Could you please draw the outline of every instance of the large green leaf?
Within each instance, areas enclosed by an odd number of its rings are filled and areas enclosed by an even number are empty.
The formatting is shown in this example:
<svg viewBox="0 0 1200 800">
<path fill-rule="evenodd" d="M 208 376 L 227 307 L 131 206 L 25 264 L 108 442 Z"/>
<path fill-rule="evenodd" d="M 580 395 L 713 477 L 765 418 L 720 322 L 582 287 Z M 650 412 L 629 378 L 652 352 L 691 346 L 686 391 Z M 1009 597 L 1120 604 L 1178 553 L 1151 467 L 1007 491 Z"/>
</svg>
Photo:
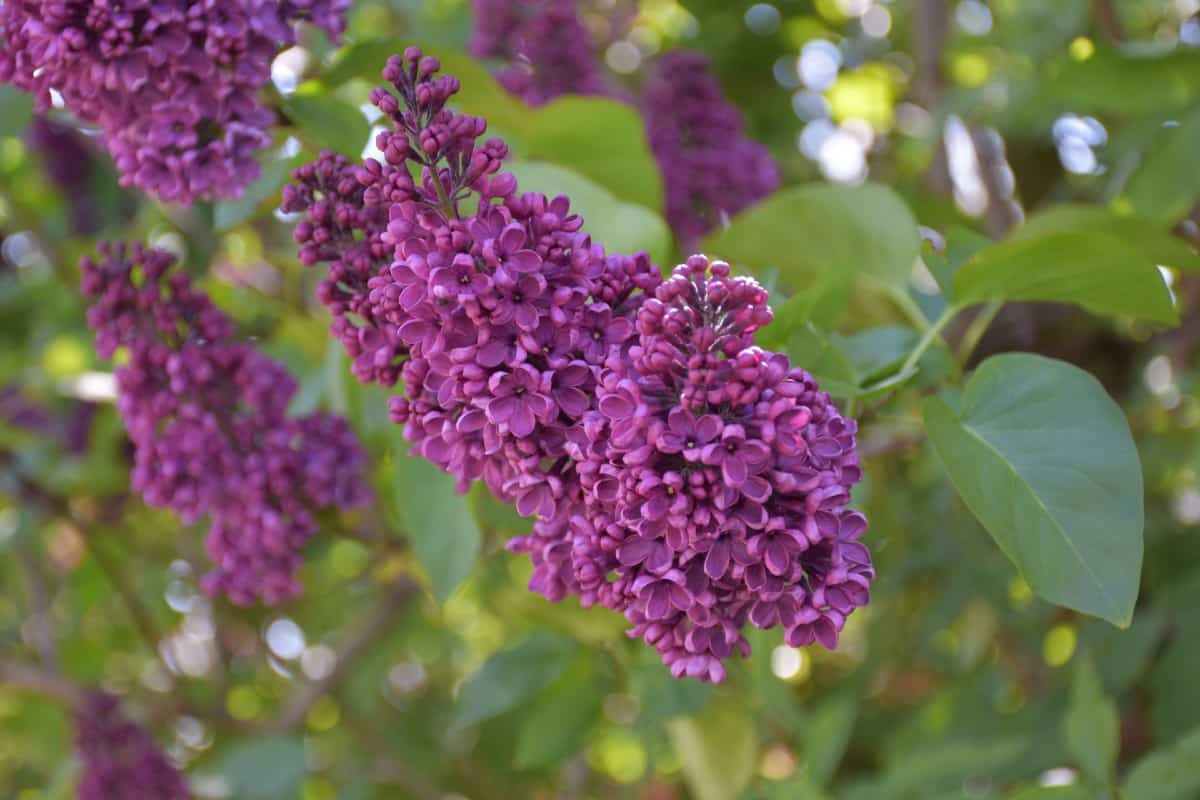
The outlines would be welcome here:
<svg viewBox="0 0 1200 800">
<path fill-rule="evenodd" d="M 221 762 L 221 772 L 228 784 L 233 796 L 250 800 L 289 800 L 298 796 L 300 785 L 307 771 L 305 749 L 303 743 L 297 736 L 262 737 L 237 744 L 226 752 Z"/>
<path fill-rule="evenodd" d="M 1155 264 L 1191 270 L 1200 269 L 1200 256 L 1183 240 L 1171 234 L 1168 225 L 1143 216 L 1117 213 L 1104 207 L 1081 204 L 1062 204 L 1053 206 L 1030 216 L 1011 236 L 1011 240 L 1029 240 L 1056 233 L 1079 232 L 1114 235 L 1141 252 L 1146 259 Z"/>
<path fill-rule="evenodd" d="M 479 554 L 481 535 L 476 521 L 467 506 L 466 499 L 456 493 L 454 479 L 423 458 L 408 454 L 398 445 L 392 453 L 394 464 L 392 501 L 405 526 L 414 554 L 429 578 L 434 596 L 440 601 L 445 601 L 470 573 Z"/>
<path fill-rule="evenodd" d="M 1070 694 L 1070 703 L 1063 725 L 1063 730 L 1066 746 L 1076 765 L 1098 786 L 1107 786 L 1114 772 L 1119 743 L 1119 715 L 1115 703 L 1105 695 L 1100 676 L 1091 658 L 1085 655 L 1076 659 Z"/>
<path fill-rule="evenodd" d="M 1174 324 L 1179 319 L 1162 275 L 1144 252 L 1118 235 L 1092 232 L 1061 232 L 1025 239 L 1014 239 L 983 250 L 963 266 L 954 277 L 955 302 L 965 304 L 996 300 L 1056 301 L 1074 303 L 1094 312 L 1128 315 L 1155 322 Z"/>
<path fill-rule="evenodd" d="M 710 704 L 700 716 L 674 719 L 667 727 L 672 743 L 681 763 L 684 776 L 696 800 L 734 800 L 748 784 L 754 772 L 759 748 L 756 726 L 747 708 L 728 701 Z"/>
<path fill-rule="evenodd" d="M 1122 199 L 1127 202 L 1135 212 L 1171 224 L 1183 217 L 1200 195 L 1200 107 L 1165 129 L 1153 142 L 1124 188 Z"/>
<path fill-rule="evenodd" d="M 1194 800 L 1200 793 L 1200 728 L 1196 728 L 1174 745 L 1150 754 L 1137 763 L 1130 772 L 1124 786 L 1123 796 L 1133 800 Z"/>
<path fill-rule="evenodd" d="M 294 163 L 293 159 L 282 159 L 274 152 L 270 152 L 262 161 L 262 172 L 258 178 L 244 190 L 238 199 L 217 201 L 214 205 L 214 225 L 219 230 L 228 230 L 252 218 L 257 210 L 270 198 L 274 204 L 278 205 L 280 188 L 287 178 Z"/>
<path fill-rule="evenodd" d="M 300 90 L 283 101 L 283 107 L 288 116 L 298 125 L 301 136 L 309 139 L 320 148 L 336 151 L 355 160 L 359 159 L 368 142 L 371 126 L 359 108 L 335 96 L 318 84 L 305 84 Z"/>
<path fill-rule="evenodd" d="M 1137 595 L 1143 549 L 1143 495 L 1141 466 L 1123 412 L 1090 374 L 1066 363 L 1030 354 L 1006 354 L 987 359 L 967 383 L 957 412 L 940 397 L 929 397 L 923 409 L 928 436 L 962 499 L 1039 594 L 1051 601 L 1127 627 Z"/>
<path fill-rule="evenodd" d="M 1139 52 L 1101 48 L 1085 61 L 1067 60 L 1055 66 L 1050 80 L 1044 82 L 1042 90 L 1048 97 L 1079 113 L 1110 113 L 1136 115 L 1167 111 L 1184 107 L 1200 96 L 1200 82 L 1195 78 L 1200 72 L 1200 51 L 1190 48 L 1161 49 L 1156 52 Z"/>
<path fill-rule="evenodd" d="M 477 671 L 467 679 L 459 694 L 455 715 L 456 723 L 461 726 L 482 722 L 514 708 L 531 698 L 557 678 L 566 667 L 576 648 L 572 641 L 550 633 L 536 633 L 517 646 L 494 655 Z"/>
<path fill-rule="evenodd" d="M 576 663 L 537 699 L 522 720 L 514 758 L 515 765 L 520 768 L 538 768 L 561 760 L 577 752 L 584 746 L 588 734 L 599 719 L 604 698 L 608 691 L 609 679 L 596 674 L 596 666 L 587 660 L 577 659 Z"/>
<path fill-rule="evenodd" d="M 663 192 L 660 172 L 650 151 L 641 116 L 632 106 L 606 98 L 565 96 L 557 99 L 530 114 L 523 135 L 525 146 L 521 152 L 525 158 L 546 161 L 567 166 L 607 189 L 616 197 L 656 210 L 663 208 Z"/>
<path fill-rule="evenodd" d="M 537 191 L 552 197 L 562 194 L 570 196 L 573 210 L 583 216 L 585 222 L 584 229 L 612 253 L 631 253 L 644 248 L 656 263 L 661 265 L 669 255 L 671 246 L 670 229 L 658 214 L 641 205 L 621 201 L 606 189 L 582 175 L 564 167 L 544 162 L 519 161 L 508 164 L 508 169 L 517 177 L 521 191 Z"/>
<path fill-rule="evenodd" d="M 849 743 L 858 713 L 859 695 L 857 686 L 850 691 L 844 691 L 825 700 L 816 708 L 803 726 L 804 754 L 810 775 L 819 786 L 827 785 L 835 773 Z"/>
<path fill-rule="evenodd" d="M 1066 786 L 1050 787 L 1034 786 L 1022 789 L 1006 796 L 1007 800 L 1096 800 L 1096 793 L 1079 784 L 1073 784 Z"/>
<path fill-rule="evenodd" d="M 711 256 L 758 271 L 777 266 L 782 282 L 794 288 L 806 288 L 825 271 L 844 271 L 871 276 L 891 284 L 904 285 L 920 252 L 920 240 L 915 219 L 903 200 L 891 189 L 877 185 L 854 187 L 812 184 L 779 192 L 734 218 L 729 225 L 705 238 L 701 248 Z"/>
</svg>

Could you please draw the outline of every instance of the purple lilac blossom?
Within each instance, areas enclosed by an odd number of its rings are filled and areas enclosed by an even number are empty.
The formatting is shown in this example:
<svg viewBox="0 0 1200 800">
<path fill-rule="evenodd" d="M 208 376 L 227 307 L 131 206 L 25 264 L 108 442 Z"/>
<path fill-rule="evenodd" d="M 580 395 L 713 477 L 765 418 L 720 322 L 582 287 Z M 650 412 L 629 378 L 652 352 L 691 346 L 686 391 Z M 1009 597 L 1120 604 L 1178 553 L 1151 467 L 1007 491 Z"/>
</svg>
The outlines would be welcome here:
<svg viewBox="0 0 1200 800">
<path fill-rule="evenodd" d="M 548 541 L 531 550 L 539 570 L 550 569 L 584 599 L 623 612 L 634 626 L 630 632 L 655 647 L 674 674 L 716 681 L 724 679 L 723 658 L 750 649 L 740 631 L 747 621 L 760 628 L 783 627 L 788 644 L 834 647 L 847 615 L 866 602 L 874 572 L 867 549 L 857 541 L 867 525 L 864 516 L 848 508 L 851 485 L 860 479 L 853 420 L 844 419 L 807 373 L 790 365 L 786 356 L 753 346 L 754 331 L 772 320 L 765 290 L 749 278 L 730 278 L 728 264 L 693 255 L 643 303 L 637 315 L 637 339 L 624 358 L 610 358 L 599 378 L 595 404 L 568 442 L 582 488 L 583 510 L 566 521 L 569 548 Z M 569 572 L 555 561 L 563 553 L 571 561 Z"/>
<path fill-rule="evenodd" d="M 507 62 L 496 77 L 507 90 L 531 105 L 541 105 L 562 94 L 603 95 L 610 94 L 589 38 L 589 31 L 581 18 L 575 0 L 534 0 L 530 3 L 511 0 L 472 0 L 474 26 L 468 45 L 471 54 L 479 58 L 498 58 Z"/>
<path fill-rule="evenodd" d="M 687 253 L 693 250 L 699 239 L 729 217 L 771 194 L 779 186 L 779 170 L 766 148 L 746 136 L 741 112 L 724 97 L 706 55 L 687 51 L 673 51 L 659 58 L 644 86 L 642 105 L 650 145 L 662 171 L 666 196 L 666 218 Z"/>
<path fill-rule="evenodd" d="M 385 159 L 356 166 L 329 154 L 295 172 L 297 184 L 286 189 L 284 210 L 306 213 L 295 232 L 303 262 L 327 264 L 328 279 L 318 292 L 335 316 L 333 330 L 353 357 L 360 380 L 403 385 L 404 395 L 391 400 L 392 415 L 419 454 L 456 477 L 461 491 L 480 478 L 523 515 L 537 517 L 530 535 L 512 540 L 509 549 L 529 554 L 535 566 L 530 587 L 555 602 L 569 595 L 625 613 L 636 635 L 655 647 L 675 675 L 720 681 L 728 655 L 749 652 L 742 626 L 784 627 L 789 643 L 834 646 L 847 614 L 865 602 L 873 569 L 860 537 L 866 519 L 847 508 L 851 485 L 859 479 L 853 421 L 844 419 L 807 373 L 790 366 L 786 357 L 753 347 L 753 332 L 771 319 L 765 290 L 749 279 L 729 277 L 728 265 L 693 256 L 665 285 L 646 255 L 608 255 L 589 238 L 566 198 L 518 193 L 515 178 L 500 171 L 507 149 L 498 139 L 479 144 L 486 123 L 445 109 L 459 82 L 436 74 L 439 62 L 411 48 L 383 71 L 397 94 L 377 88 L 371 98 L 395 126 L 377 138 Z"/>
<path fill-rule="evenodd" d="M 88 691 L 74 711 L 75 745 L 82 767 L 77 792 L 78 800 L 186 800 L 191 797 L 182 775 L 163 753 L 145 730 L 123 716 L 117 698 L 102 691 Z"/>
<path fill-rule="evenodd" d="M 67 109 L 101 128 L 101 140 L 112 155 L 124 186 L 135 186 L 164 200 L 188 203 L 197 198 L 235 197 L 260 174 L 255 152 L 269 145 L 274 112 L 260 103 L 258 92 L 269 79 L 271 62 L 280 49 L 295 43 L 295 24 L 304 20 L 325 29 L 336 39 L 342 31 L 349 0 L 205 0 L 186 4 L 152 0 L 8 0 L 0 5 L 0 79 L 33 94 L 41 111 L 51 107 L 51 89 L 59 92 Z"/>
<path fill-rule="evenodd" d="M 180 271 L 171 271 L 175 259 L 167 251 L 102 244 L 100 262 L 85 258 L 81 264 L 83 293 L 93 300 L 87 320 L 96 333 L 96 348 L 101 357 L 112 357 L 119 347 L 127 351 L 128 361 L 117 370 L 118 407 L 135 450 L 131 484 L 150 505 L 170 508 L 189 524 L 208 516 L 207 552 L 215 567 L 202 582 L 209 593 L 226 595 L 234 604 L 277 603 L 300 594 L 301 548 L 317 530 L 315 511 L 328 508 L 344 509 L 365 504 L 370 500 L 363 473 L 367 457 L 343 418 L 319 413 L 297 418 L 287 417 L 287 407 L 298 386 L 283 366 L 234 336 L 233 323 Z"/>
</svg>

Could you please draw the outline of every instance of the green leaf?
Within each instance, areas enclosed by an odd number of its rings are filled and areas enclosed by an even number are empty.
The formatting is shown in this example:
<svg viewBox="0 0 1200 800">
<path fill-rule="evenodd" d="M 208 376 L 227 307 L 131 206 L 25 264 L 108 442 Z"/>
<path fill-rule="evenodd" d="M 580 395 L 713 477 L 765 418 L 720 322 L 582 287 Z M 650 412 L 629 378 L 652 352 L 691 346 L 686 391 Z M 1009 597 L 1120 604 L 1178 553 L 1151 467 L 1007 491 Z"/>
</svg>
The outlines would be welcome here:
<svg viewBox="0 0 1200 800">
<path fill-rule="evenodd" d="M 1123 789 L 1123 796 L 1133 800 L 1194 800 L 1200 792 L 1200 769 L 1196 768 L 1200 760 L 1200 728 L 1195 728 L 1178 743 L 1150 754 L 1138 762 L 1130 772 Z"/>
<path fill-rule="evenodd" d="M 599 718 L 603 701 L 609 687 L 609 679 L 597 675 L 591 662 L 580 660 L 538 698 L 524 716 L 517 742 L 514 762 L 516 767 L 525 769 L 540 768 L 564 759 L 580 751 L 585 744 L 589 733 Z"/>
<path fill-rule="evenodd" d="M 262 165 L 262 172 L 258 178 L 245 189 L 239 198 L 232 200 L 223 200 L 215 203 L 214 212 L 214 226 L 221 231 L 228 230 L 252 218 L 257 210 L 269 198 L 278 206 L 280 188 L 287 178 L 294 163 L 294 159 L 284 159 L 271 152 Z"/>
<path fill-rule="evenodd" d="M 804 753 L 809 772 L 818 786 L 827 786 L 833 777 L 849 743 L 858 713 L 858 690 L 843 692 L 824 701 L 815 709 L 803 727 Z"/>
<path fill-rule="evenodd" d="M 1047 787 L 1035 786 L 1024 788 L 1006 796 L 1007 800 L 1096 800 L 1096 794 L 1078 783 L 1066 786 L 1054 787 Z"/>
<path fill-rule="evenodd" d="M 1143 548 L 1143 494 L 1141 466 L 1124 414 L 1093 376 L 1067 363 L 1029 354 L 1006 354 L 987 359 L 968 381 L 957 413 L 938 396 L 924 402 L 924 422 L 932 445 L 963 500 L 1035 590 L 1049 601 L 1100 617 L 1122 627 L 1129 625 L 1137 595 Z"/>
<path fill-rule="evenodd" d="M 640 205 L 621 201 L 606 189 L 592 182 L 587 178 L 564 167 L 542 162 L 518 162 L 509 163 L 508 168 L 518 179 L 520 190 L 540 192 L 552 197 L 562 194 L 570 195 L 572 209 L 585 219 L 584 229 L 610 253 L 632 253 L 640 249 L 646 249 L 655 263 L 662 264 L 669 255 L 671 247 L 671 233 L 666 224 L 658 214 Z"/>
<path fill-rule="evenodd" d="M 33 116 L 34 102 L 32 96 L 10 85 L 0 83 L 0 137 L 21 136 Z"/>
<path fill-rule="evenodd" d="M 708 255 L 759 271 L 778 266 L 781 282 L 794 288 L 805 288 L 826 271 L 867 275 L 893 285 L 905 285 L 920 251 L 920 240 L 914 216 L 902 199 L 891 189 L 873 184 L 857 187 L 812 184 L 777 192 L 768 199 L 735 217 L 727 227 L 708 236 L 701 247 Z"/>
<path fill-rule="evenodd" d="M 498 653 L 486 661 L 481 668 L 468 678 L 459 693 L 454 720 L 458 726 L 472 725 L 487 720 L 512 709 L 530 699 L 552 682 L 563 672 L 576 649 L 575 643 L 560 636 L 544 632 L 534 634 L 516 647 Z"/>
<path fill-rule="evenodd" d="M 309 139 L 321 148 L 331 149 L 355 160 L 359 159 L 368 142 L 371 126 L 359 108 L 325 91 L 318 85 L 306 84 L 296 93 L 284 99 L 282 104 L 286 113 L 299 127 L 301 136 Z"/>
<path fill-rule="evenodd" d="M 755 722 L 745 707 L 730 701 L 710 704 L 700 716 L 675 719 L 666 725 L 671 741 L 680 760 L 684 777 L 696 800 L 734 800 L 748 784 L 754 772 L 758 755 L 759 744 Z"/>
<path fill-rule="evenodd" d="M 392 492 L 396 510 L 404 524 L 416 557 L 429 578 L 434 597 L 443 603 L 471 572 L 479 553 L 481 538 L 479 528 L 463 497 L 456 493 L 454 479 L 425 459 L 405 452 L 398 441 L 392 453 L 394 464 Z"/>
<path fill-rule="evenodd" d="M 826 274 L 808 289 L 795 293 L 773 309 L 774 317 L 771 323 L 757 332 L 756 343 L 767 349 L 782 350 L 791 332 L 801 325 L 810 321 L 819 328 L 827 330 L 834 329 L 842 317 L 849 302 L 853 286 L 853 274 L 846 272 Z"/>
<path fill-rule="evenodd" d="M 1192 270 L 1200 269 L 1200 258 L 1185 241 L 1171 234 L 1167 225 L 1145 217 L 1123 214 L 1099 206 L 1080 204 L 1063 204 L 1050 207 L 1031 216 L 1012 235 L 1012 240 L 1027 240 L 1061 232 L 1081 232 L 1114 235 L 1135 247 L 1154 264 Z"/>
<path fill-rule="evenodd" d="M 885 771 L 883 779 L 871 796 L 891 800 L 925 800 L 937 792 L 955 789 L 960 791 L 964 782 L 973 778 L 986 780 L 1018 759 L 1028 746 L 1024 736 L 976 742 L 952 740 L 925 746 L 919 752 L 905 752 Z"/>
<path fill-rule="evenodd" d="M 673 678 L 667 669 L 655 657 L 651 663 L 646 663 L 633 669 L 631 673 L 631 688 L 642 710 L 642 719 L 652 722 L 662 721 L 697 713 L 707 705 L 713 693 L 713 685 L 693 680 L 681 680 Z"/>
<path fill-rule="evenodd" d="M 1076 658 L 1070 693 L 1070 704 L 1062 726 L 1068 752 L 1085 775 L 1097 785 L 1106 786 L 1111 780 L 1115 768 L 1119 742 L 1119 715 L 1115 703 L 1105 695 L 1100 676 L 1090 656 L 1086 654 Z"/>
<path fill-rule="evenodd" d="M 642 116 L 628 104 L 605 98 L 565 96 L 534 111 L 524 132 L 525 145 L 521 152 L 524 158 L 550 162 L 568 167 L 608 190 L 616 197 L 658 211 L 663 206 L 663 188 L 659 170 L 647 143 Z"/>
<path fill-rule="evenodd" d="M 1200 71 L 1200 50 L 1176 47 L 1149 52 L 1100 48 L 1088 60 L 1078 61 L 1072 59 L 1062 62 L 1041 88 L 1048 98 L 1079 113 L 1106 113 L 1140 115 L 1173 110 L 1187 106 L 1200 96 L 1200 81 L 1195 80 Z"/>
<path fill-rule="evenodd" d="M 859 388 L 859 376 L 854 363 L 850 356 L 830 337 L 810 323 L 805 323 L 794 330 L 788 338 L 785 350 L 793 363 L 801 365 L 816 379 L 822 390 L 836 397 L 849 398 L 857 395 Z"/>
<path fill-rule="evenodd" d="M 285 736 L 259 738 L 237 744 L 226 752 L 221 762 L 221 772 L 228 782 L 232 796 L 257 800 L 282 800 L 297 797 L 301 783 L 307 772 L 305 748 L 299 737 Z"/>
<path fill-rule="evenodd" d="M 954 280 L 956 303 L 970 304 L 993 300 L 1057 301 L 1076 304 L 1096 313 L 1123 314 L 1165 324 L 1177 324 L 1178 316 L 1162 276 L 1153 263 L 1138 247 L 1117 235 L 1091 232 L 1061 232 L 1029 239 L 1014 239 L 983 250 L 960 269 Z"/>
<path fill-rule="evenodd" d="M 1147 150 L 1143 159 L 1125 186 L 1121 199 L 1129 204 L 1135 212 L 1170 224 L 1176 222 L 1186 214 L 1200 194 L 1200 128 L 1200 109 L 1196 109 L 1174 125 L 1164 129 Z"/>
</svg>

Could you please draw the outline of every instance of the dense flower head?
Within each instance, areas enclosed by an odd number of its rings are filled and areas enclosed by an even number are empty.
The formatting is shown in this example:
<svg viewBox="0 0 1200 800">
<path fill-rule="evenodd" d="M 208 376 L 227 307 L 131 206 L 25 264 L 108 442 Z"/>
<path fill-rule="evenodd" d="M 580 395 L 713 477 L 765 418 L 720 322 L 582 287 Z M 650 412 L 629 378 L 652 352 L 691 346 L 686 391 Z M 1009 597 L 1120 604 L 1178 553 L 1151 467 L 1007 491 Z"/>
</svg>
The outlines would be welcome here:
<svg viewBox="0 0 1200 800">
<path fill-rule="evenodd" d="M 164 250 L 102 244 L 100 262 L 85 258 L 81 265 L 83 293 L 94 300 L 88 314 L 99 354 L 109 358 L 121 347 L 129 353 L 126 363 L 118 369 L 118 408 L 135 449 L 131 485 L 152 505 L 171 508 L 188 524 L 208 515 L 210 525 L 205 547 L 216 568 L 203 581 L 208 592 L 226 594 L 234 603 L 279 602 L 299 594 L 300 549 L 318 528 L 313 514 L 319 509 L 352 507 L 370 500 L 363 476 L 365 454 L 345 419 L 321 413 L 289 418 L 286 410 L 298 386 L 283 366 L 234 336 L 233 324 L 181 271 L 171 271 L 175 258 Z"/>
<path fill-rule="evenodd" d="M 135 186 L 168 201 L 190 202 L 197 198 L 238 195 L 260 172 L 254 152 L 269 145 L 274 112 L 260 103 L 257 93 L 270 78 L 270 64 L 280 48 L 295 42 L 295 23 L 308 20 L 336 37 L 341 33 L 349 0 L 207 0 L 185 3 L 138 0 L 8 0 L 0 5 L 0 78 L 34 94 L 40 110 L 51 107 L 51 90 L 59 92 L 67 109 L 100 127 L 102 140 L 113 157 L 124 185 Z"/>
<path fill-rule="evenodd" d="M 603 95 L 609 93 L 589 38 L 589 32 L 579 14 L 576 0 L 534 0 L 530 2 L 515 2 L 511 0 L 472 0 L 474 26 L 469 43 L 470 52 L 478 58 L 498 58 L 507 62 L 498 75 L 499 82 L 512 93 L 531 105 L 541 105 L 563 94 Z"/>
<path fill-rule="evenodd" d="M 78 800 L 186 800 L 191 796 L 181 774 L 157 746 L 145 729 L 127 719 L 122 713 L 117 698 L 103 691 L 88 691 L 74 710 L 74 740 L 82 768 L 77 790 Z"/>
<path fill-rule="evenodd" d="M 724 96 L 706 55 L 687 51 L 672 51 L 659 58 L 646 81 L 642 102 L 650 144 L 664 177 L 667 219 L 686 250 L 691 250 L 702 236 L 721 223 L 724 217 L 735 214 L 775 191 L 779 184 L 778 168 L 766 148 L 746 137 L 742 115 Z"/>
<path fill-rule="evenodd" d="M 518 193 L 514 177 L 500 171 L 506 148 L 497 139 L 478 145 L 487 125 L 480 119 L 447 111 L 444 103 L 459 87 L 454 78 L 436 77 L 438 62 L 412 48 L 383 71 L 395 91 L 375 90 L 371 98 L 395 126 L 376 141 L 384 157 L 356 167 L 330 154 L 297 171 L 284 208 L 306 214 L 295 230 L 302 261 L 326 264 L 329 276 L 320 291 L 360 379 L 402 384 L 404 394 L 391 400 L 391 414 L 419 454 L 456 477 L 462 491 L 478 479 L 535 521 L 530 535 L 513 539 L 509 549 L 529 554 L 535 566 L 530 587 L 555 601 L 572 594 L 626 614 L 636 634 L 658 649 L 675 674 L 720 681 L 723 657 L 748 650 L 740 631 L 747 620 L 763 627 L 783 625 L 789 642 L 833 645 L 847 613 L 864 602 L 872 571 L 866 551 L 856 540 L 866 521 L 847 507 L 850 485 L 859 479 L 853 422 L 843 419 L 808 374 L 753 346 L 754 331 L 771 320 L 765 291 L 751 280 L 730 278 L 727 265 L 693 256 L 666 284 L 644 253 L 613 256 L 591 240 L 567 198 Z"/>
<path fill-rule="evenodd" d="M 834 647 L 847 615 L 866 602 L 873 570 L 868 552 L 857 540 L 867 525 L 864 516 L 848 508 L 851 485 L 860 479 L 853 421 L 844 419 L 807 373 L 790 365 L 786 357 L 753 346 L 753 332 L 771 321 L 766 291 L 750 279 L 730 277 L 727 264 L 693 255 L 641 305 L 636 318 L 637 337 L 623 357 L 609 357 L 598 379 L 595 404 L 567 442 L 579 479 L 581 504 L 562 513 L 551 536 L 534 534 L 516 545 L 535 559 L 535 588 L 555 599 L 569 592 L 623 613 L 633 625 L 631 632 L 656 648 L 674 674 L 718 681 L 724 677 L 723 658 L 749 649 L 741 630 L 747 621 L 760 628 L 783 626 L 788 644 Z"/>
</svg>

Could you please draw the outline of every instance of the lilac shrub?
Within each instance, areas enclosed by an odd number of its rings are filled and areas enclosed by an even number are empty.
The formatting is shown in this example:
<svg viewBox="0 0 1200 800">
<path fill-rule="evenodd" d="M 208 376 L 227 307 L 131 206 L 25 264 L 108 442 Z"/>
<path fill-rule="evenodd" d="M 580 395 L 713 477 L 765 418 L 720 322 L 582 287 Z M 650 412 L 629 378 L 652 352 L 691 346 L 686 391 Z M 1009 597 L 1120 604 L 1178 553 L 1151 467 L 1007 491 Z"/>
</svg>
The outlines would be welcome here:
<svg viewBox="0 0 1200 800">
<path fill-rule="evenodd" d="M 181 774 L 162 752 L 144 729 L 123 716 L 117 698 L 102 691 L 88 691 L 77 706 L 74 715 L 75 745 L 82 767 L 77 789 L 78 800 L 186 800 L 191 797 Z"/>
<path fill-rule="evenodd" d="M 499 82 L 509 91 L 531 105 L 541 105 L 562 94 L 605 95 L 609 92 L 589 38 L 589 31 L 580 16 L 575 0 L 534 0 L 530 3 L 511 0 L 472 0 L 473 27 L 468 46 L 471 54 L 479 58 L 502 59 L 506 64 L 497 75 Z"/>
<path fill-rule="evenodd" d="M 626 614 L 635 635 L 656 647 L 675 674 L 721 681 L 725 656 L 748 652 L 742 625 L 783 626 L 791 643 L 835 645 L 846 615 L 865 602 L 872 571 L 866 549 L 857 542 L 866 520 L 847 508 L 850 485 L 859 479 L 853 422 L 843 419 L 807 373 L 752 345 L 754 331 L 771 320 L 764 290 L 748 278 L 730 278 L 727 265 L 694 257 L 665 284 L 645 254 L 611 255 L 589 238 L 566 198 L 518 193 L 515 177 L 500 170 L 508 149 L 497 138 L 483 141 L 486 122 L 445 108 L 459 82 L 436 74 L 439 63 L 412 47 L 382 72 L 396 93 L 376 88 L 370 97 L 394 126 L 376 141 L 385 159 L 356 165 L 330 153 L 295 171 L 296 184 L 285 188 L 284 209 L 306 215 L 294 231 L 303 263 L 327 265 L 319 293 L 360 380 L 403 386 L 404 394 L 391 400 L 391 418 L 402 425 L 414 451 L 456 477 L 462 492 L 476 479 L 535 521 L 530 534 L 510 541 L 509 549 L 529 554 L 535 567 L 530 586 L 554 602 L 570 595 Z"/>
<path fill-rule="evenodd" d="M 51 90 L 58 92 L 68 110 L 100 127 L 102 141 L 114 158 L 123 185 L 135 186 L 164 200 L 190 203 L 193 199 L 237 196 L 260 172 L 255 153 L 270 144 L 275 113 L 259 101 L 258 93 L 269 80 L 271 62 L 280 49 L 295 42 L 295 24 L 309 21 L 337 37 L 342 31 L 349 0 L 207 0 L 183 4 L 136 0 L 8 0 L 0 5 L 0 79 L 34 94 L 40 111 L 51 107 Z"/>
<path fill-rule="evenodd" d="M 296 574 L 301 564 L 301 548 L 317 529 L 315 510 L 361 506 L 370 500 L 363 473 L 367 456 L 343 418 L 319 413 L 296 418 L 287 417 L 287 407 L 298 387 L 285 368 L 234 336 L 233 323 L 179 271 L 171 271 L 175 259 L 167 251 L 102 244 L 99 261 L 82 260 L 82 290 L 92 301 L 87 320 L 95 331 L 97 353 L 108 358 L 124 347 L 128 359 L 118 369 L 118 408 L 136 450 L 131 485 L 151 505 L 170 508 L 188 524 L 208 515 L 207 551 L 216 568 L 203 579 L 206 591 L 226 595 L 233 603 L 280 602 L 300 593 Z"/>
<path fill-rule="evenodd" d="M 777 166 L 766 148 L 746 136 L 741 112 L 726 99 L 705 55 L 687 51 L 672 51 L 658 59 L 646 81 L 641 104 L 645 115 L 648 139 L 663 176 L 666 199 L 666 218 L 686 252 L 692 251 L 700 239 L 727 217 L 739 212 L 777 190 L 780 180 Z"/>
</svg>

